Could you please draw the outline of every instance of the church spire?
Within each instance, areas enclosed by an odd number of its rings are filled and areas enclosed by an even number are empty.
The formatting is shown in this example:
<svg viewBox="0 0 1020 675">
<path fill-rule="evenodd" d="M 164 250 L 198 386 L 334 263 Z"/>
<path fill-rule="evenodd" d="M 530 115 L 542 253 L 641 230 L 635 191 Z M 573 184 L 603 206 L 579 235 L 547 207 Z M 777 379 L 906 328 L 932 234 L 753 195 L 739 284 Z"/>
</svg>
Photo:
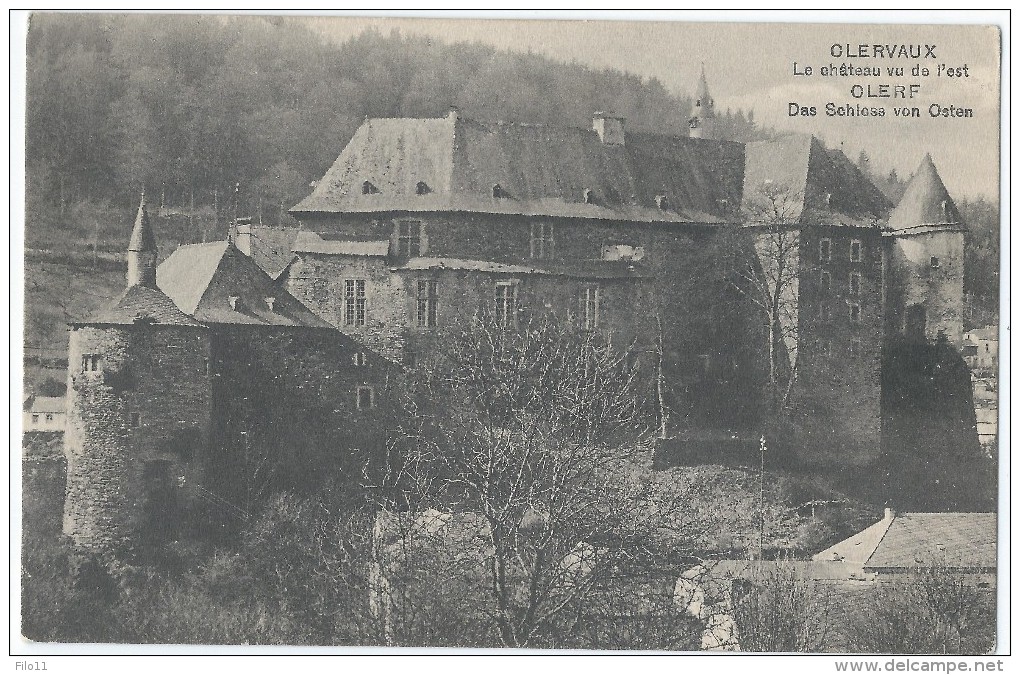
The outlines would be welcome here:
<svg viewBox="0 0 1020 675">
<path fill-rule="evenodd" d="M 127 274 L 127 283 L 129 287 L 139 285 L 155 288 L 156 284 L 156 271 L 157 249 L 156 241 L 146 208 L 145 194 L 142 192 L 127 252 L 128 269 Z"/>
<path fill-rule="evenodd" d="M 689 120 L 690 138 L 714 138 L 715 115 L 714 100 L 710 93 L 705 72 L 704 62 L 702 62 L 700 76 L 696 92 L 692 116 Z"/>
</svg>

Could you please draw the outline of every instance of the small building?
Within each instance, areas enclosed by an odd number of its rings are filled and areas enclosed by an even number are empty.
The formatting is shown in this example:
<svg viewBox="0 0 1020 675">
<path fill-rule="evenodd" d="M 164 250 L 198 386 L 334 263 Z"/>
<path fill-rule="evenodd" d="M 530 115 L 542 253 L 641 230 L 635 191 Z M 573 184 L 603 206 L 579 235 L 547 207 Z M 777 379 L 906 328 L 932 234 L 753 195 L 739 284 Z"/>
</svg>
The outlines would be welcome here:
<svg viewBox="0 0 1020 675">
<path fill-rule="evenodd" d="M 965 360 L 973 372 L 980 375 L 993 375 L 997 372 L 998 354 L 998 326 L 991 325 L 964 333 L 962 352 Z"/>
<path fill-rule="evenodd" d="M 23 414 L 23 431 L 60 432 L 64 431 L 66 414 L 66 399 L 62 397 L 52 397 L 32 396 L 26 402 Z"/>
</svg>

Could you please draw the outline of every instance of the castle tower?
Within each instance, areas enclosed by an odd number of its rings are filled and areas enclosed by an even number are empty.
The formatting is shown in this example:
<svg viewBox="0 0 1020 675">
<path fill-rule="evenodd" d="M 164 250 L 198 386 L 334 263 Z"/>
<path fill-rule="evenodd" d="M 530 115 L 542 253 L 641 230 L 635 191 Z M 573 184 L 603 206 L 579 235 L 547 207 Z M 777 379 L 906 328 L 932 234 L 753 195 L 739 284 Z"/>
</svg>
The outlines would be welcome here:
<svg viewBox="0 0 1020 675">
<path fill-rule="evenodd" d="M 961 216 L 939 175 L 930 154 L 926 154 L 911 179 L 899 203 L 889 216 L 886 236 L 891 239 L 889 266 L 887 306 L 887 335 L 913 342 L 932 342 L 942 333 L 951 343 L 958 344 L 962 338 L 963 322 L 964 233 L 966 229 Z"/>
<path fill-rule="evenodd" d="M 128 269 L 127 274 L 127 283 L 128 287 L 140 285 L 152 288 L 156 288 L 156 273 L 157 251 L 156 239 L 147 214 L 144 191 L 141 196 L 140 202 L 129 244 L 127 254 Z"/>
<path fill-rule="evenodd" d="M 710 94 L 705 73 L 704 63 L 702 63 L 701 73 L 696 93 L 692 116 L 689 120 L 689 137 L 694 138 L 715 139 L 715 125 L 716 119 L 714 101 Z"/>
<path fill-rule="evenodd" d="M 62 531 L 79 547 L 96 550 L 133 549 L 160 544 L 174 537 L 185 513 L 202 497 L 199 490 L 211 425 L 211 343 L 207 327 L 181 311 L 155 284 L 156 244 L 142 199 L 128 248 L 128 288 L 108 306 L 84 320 L 71 325 L 68 354 L 67 419 L 64 441 L 67 475 Z"/>
</svg>

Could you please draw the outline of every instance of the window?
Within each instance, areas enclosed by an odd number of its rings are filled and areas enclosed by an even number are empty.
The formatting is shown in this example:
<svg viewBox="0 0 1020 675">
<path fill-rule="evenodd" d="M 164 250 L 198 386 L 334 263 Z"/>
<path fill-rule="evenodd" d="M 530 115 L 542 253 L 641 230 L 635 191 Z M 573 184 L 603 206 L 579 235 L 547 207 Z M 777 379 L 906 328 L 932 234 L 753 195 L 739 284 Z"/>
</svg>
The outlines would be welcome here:
<svg viewBox="0 0 1020 675">
<path fill-rule="evenodd" d="M 934 269 L 939 268 L 940 266 L 940 262 L 938 257 L 934 256 L 933 255 L 930 259 L 930 267 Z"/>
<path fill-rule="evenodd" d="M 350 326 L 364 326 L 366 323 L 366 284 L 365 280 L 345 280 L 345 313 L 344 324 Z"/>
<path fill-rule="evenodd" d="M 54 418 L 53 414 L 45 414 L 45 419 L 47 422 L 51 422 L 55 419 Z"/>
<path fill-rule="evenodd" d="M 424 328 L 434 328 L 437 324 L 437 304 L 438 300 L 437 285 L 437 281 L 430 279 L 418 280 L 417 287 L 417 326 Z"/>
<path fill-rule="evenodd" d="M 823 302 L 819 304 L 819 320 L 823 322 L 827 322 L 831 320 L 831 305 L 827 302 Z"/>
<path fill-rule="evenodd" d="M 365 180 L 362 184 L 362 194 L 376 194 L 380 192 L 377 187 L 369 181 Z"/>
<path fill-rule="evenodd" d="M 139 412 L 131 412 L 129 415 L 129 424 L 131 428 L 141 428 L 141 418 Z"/>
<path fill-rule="evenodd" d="M 532 223 L 531 228 L 530 247 L 531 253 L 531 257 L 543 259 L 552 258 L 554 254 L 554 242 L 553 225 L 545 223 Z"/>
<path fill-rule="evenodd" d="M 861 280 L 862 278 L 860 273 L 855 272 L 850 274 L 850 295 L 855 296 L 859 296 L 861 289 Z"/>
<path fill-rule="evenodd" d="M 821 289 L 823 293 L 828 294 L 831 290 L 832 285 L 831 280 L 832 279 L 831 274 L 828 270 L 822 270 L 820 273 L 820 283 Z"/>
<path fill-rule="evenodd" d="M 850 245 L 850 262 L 861 262 L 862 245 L 861 240 L 851 240 Z"/>
<path fill-rule="evenodd" d="M 396 224 L 396 255 L 399 257 L 412 257 L 421 255 L 422 251 L 421 243 L 422 231 L 422 225 L 421 221 L 411 220 L 406 221 L 398 221 Z"/>
<path fill-rule="evenodd" d="M 419 181 L 416 186 L 416 195 L 423 195 L 428 194 L 431 190 L 428 185 L 423 181 Z"/>
<path fill-rule="evenodd" d="M 495 293 L 495 302 L 496 320 L 497 324 L 503 327 L 512 327 L 516 325 L 517 303 L 517 298 L 516 285 L 511 281 L 501 281 L 496 282 Z"/>
<path fill-rule="evenodd" d="M 33 425 L 37 425 L 39 421 L 40 417 L 39 414 L 32 414 L 32 423 Z"/>
<path fill-rule="evenodd" d="M 87 354 L 82 356 L 82 372 L 97 372 L 101 371 L 101 356 L 94 354 Z"/>
<path fill-rule="evenodd" d="M 581 298 L 582 302 L 581 312 L 583 329 L 587 331 L 592 331 L 598 329 L 599 317 L 600 288 L 596 286 L 590 286 L 583 289 Z"/>
<path fill-rule="evenodd" d="M 358 386 L 357 389 L 356 405 L 358 410 L 366 410 L 374 408 L 374 389 L 369 386 Z"/>
<path fill-rule="evenodd" d="M 367 355 L 363 352 L 357 352 L 352 355 L 352 360 L 354 365 L 359 367 L 366 365 L 367 361 Z"/>
<path fill-rule="evenodd" d="M 857 323 L 861 322 L 861 306 L 857 303 L 850 303 L 849 307 L 850 313 L 850 318 L 852 322 Z"/>
<path fill-rule="evenodd" d="M 819 243 L 819 259 L 823 262 L 827 262 L 831 260 L 831 240 L 827 238 L 822 238 Z"/>
</svg>

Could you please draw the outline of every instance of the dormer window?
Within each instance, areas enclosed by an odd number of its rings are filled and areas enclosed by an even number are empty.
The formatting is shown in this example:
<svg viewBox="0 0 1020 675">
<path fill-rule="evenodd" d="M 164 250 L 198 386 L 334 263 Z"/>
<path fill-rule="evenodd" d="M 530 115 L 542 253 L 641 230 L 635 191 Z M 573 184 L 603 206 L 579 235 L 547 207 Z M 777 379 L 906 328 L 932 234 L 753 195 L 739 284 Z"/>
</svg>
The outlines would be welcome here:
<svg viewBox="0 0 1020 675">
<path fill-rule="evenodd" d="M 831 193 L 826 192 L 824 196 L 824 204 L 826 208 L 829 208 L 831 204 L 832 193 Z"/>
<path fill-rule="evenodd" d="M 583 191 L 583 202 L 586 204 L 594 204 L 594 195 L 592 189 L 585 188 Z"/>
<path fill-rule="evenodd" d="M 938 257 L 934 256 L 933 255 L 930 259 L 930 266 L 932 269 L 936 269 L 940 267 L 940 261 Z"/>
<path fill-rule="evenodd" d="M 669 203 L 667 195 L 656 195 L 655 200 L 656 206 L 661 210 L 665 210 L 669 208 Z"/>
<path fill-rule="evenodd" d="M 416 195 L 423 195 L 427 194 L 431 192 L 431 188 L 423 181 L 421 181 L 416 184 Z"/>
<path fill-rule="evenodd" d="M 379 193 L 379 189 L 373 184 L 369 181 L 365 180 L 362 184 L 362 194 L 366 195 Z"/>
<path fill-rule="evenodd" d="M 265 300 L 266 303 L 270 312 L 275 312 L 274 307 L 276 299 L 275 297 L 266 297 Z"/>
<path fill-rule="evenodd" d="M 508 192 L 502 188 L 500 184 L 497 183 L 492 185 L 492 198 L 507 198 L 510 196 Z"/>
<path fill-rule="evenodd" d="M 365 366 L 367 362 L 367 356 L 365 352 L 355 352 L 352 357 L 353 364 L 358 367 Z"/>
<path fill-rule="evenodd" d="M 530 234 L 530 252 L 532 258 L 546 259 L 554 257 L 554 236 L 553 225 L 548 223 L 532 223 Z"/>
<path fill-rule="evenodd" d="M 238 311 L 239 300 L 240 300 L 239 296 L 228 296 L 227 300 L 230 308 L 233 311 Z"/>
</svg>

